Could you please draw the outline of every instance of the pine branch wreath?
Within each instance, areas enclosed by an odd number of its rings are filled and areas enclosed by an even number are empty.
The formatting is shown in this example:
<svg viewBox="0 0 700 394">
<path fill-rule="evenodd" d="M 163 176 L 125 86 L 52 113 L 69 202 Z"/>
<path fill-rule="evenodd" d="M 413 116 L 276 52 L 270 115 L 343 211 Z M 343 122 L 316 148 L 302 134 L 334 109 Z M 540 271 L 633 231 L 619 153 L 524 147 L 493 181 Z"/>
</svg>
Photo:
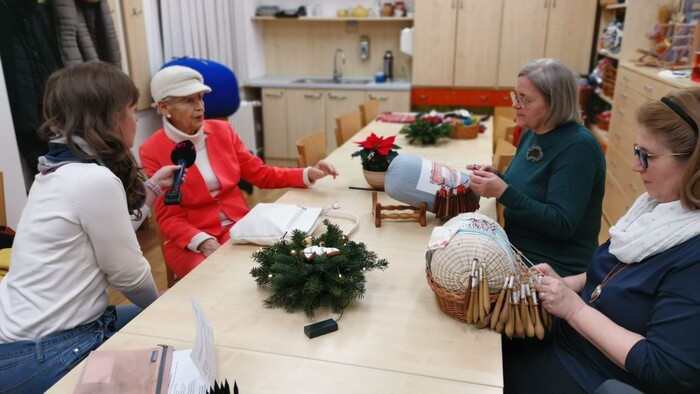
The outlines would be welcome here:
<svg viewBox="0 0 700 394">
<path fill-rule="evenodd" d="M 325 220 L 326 232 L 315 239 L 300 231 L 295 231 L 290 242 L 282 241 L 253 253 L 253 259 L 261 265 L 250 270 L 259 287 L 269 287 L 272 293 L 264 301 L 264 305 L 269 308 L 283 308 L 289 313 L 304 311 L 308 318 L 314 318 L 316 308 L 328 304 L 334 313 L 340 313 L 347 304 L 354 299 L 363 297 L 365 292 L 365 273 L 374 269 L 385 270 L 389 262 L 384 259 L 379 259 L 375 253 L 367 250 L 364 243 L 357 243 L 348 239 L 337 226 Z M 307 259 L 304 255 L 303 250 L 315 244 L 325 248 L 336 248 L 340 252 L 331 256 L 323 254 Z"/>
<path fill-rule="evenodd" d="M 453 125 L 449 122 L 443 122 L 443 119 L 438 116 L 424 116 L 420 118 L 417 118 L 414 122 L 407 125 L 402 128 L 399 133 L 401 134 L 405 134 L 410 144 L 417 142 L 423 145 L 431 145 L 436 144 L 437 140 L 451 136 L 453 132 Z"/>
</svg>

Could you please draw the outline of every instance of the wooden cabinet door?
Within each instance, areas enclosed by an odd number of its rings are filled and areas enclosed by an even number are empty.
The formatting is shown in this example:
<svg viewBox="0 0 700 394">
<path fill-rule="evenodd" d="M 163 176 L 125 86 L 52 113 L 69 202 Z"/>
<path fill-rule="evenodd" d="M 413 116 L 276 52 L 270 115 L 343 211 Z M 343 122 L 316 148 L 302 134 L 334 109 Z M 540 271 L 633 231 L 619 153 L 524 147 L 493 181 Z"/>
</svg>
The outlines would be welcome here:
<svg viewBox="0 0 700 394">
<path fill-rule="evenodd" d="M 504 0 L 458 0 L 456 39 L 454 61 L 454 87 L 495 87 L 497 79 L 497 68 L 499 51 L 502 8 Z"/>
<path fill-rule="evenodd" d="M 416 86 L 453 86 L 456 17 L 457 0 L 421 0 L 415 2 L 414 31 L 413 77 L 412 84 Z M 472 39 L 479 40 L 480 36 Z"/>
<path fill-rule="evenodd" d="M 266 159 L 271 158 L 275 159 L 288 158 L 288 147 L 290 143 L 288 140 L 287 121 L 287 99 L 285 89 L 277 89 L 263 88 L 262 93 L 263 135 L 264 137 L 264 155 Z"/>
<path fill-rule="evenodd" d="M 325 99 L 323 90 L 305 89 L 287 89 L 287 133 L 288 137 L 287 158 L 297 158 L 298 154 L 296 146 L 296 141 L 303 136 L 320 131 L 325 131 Z"/>
<path fill-rule="evenodd" d="M 544 56 L 559 59 L 576 74 L 588 74 L 590 66 L 590 59 L 596 12 L 596 1 L 586 0 L 550 0 L 546 45 Z"/>
<path fill-rule="evenodd" d="M 152 100 L 150 89 L 151 74 L 146 37 L 146 31 L 142 0 L 121 0 L 121 7 L 123 18 L 123 28 L 125 33 L 129 75 L 134 83 L 140 91 L 140 96 L 137 105 L 138 110 L 148 109 Z"/>
<path fill-rule="evenodd" d="M 379 108 L 380 112 L 410 112 L 410 91 L 369 91 L 366 96 L 366 100 L 375 99 L 379 101 Z"/>
<path fill-rule="evenodd" d="M 498 64 L 498 71 L 497 86 L 511 88 L 516 85 L 517 75 L 521 68 L 533 60 L 543 57 L 545 50 L 545 43 L 549 6 L 550 0 L 503 0 L 503 14 L 501 32 L 500 57 Z M 556 0 L 560 3 L 579 0 Z M 592 36 L 592 28 L 585 33 Z M 577 46 L 577 43 L 569 41 L 572 46 Z M 594 4 L 594 0 L 585 0 Z M 590 51 L 590 45 L 586 50 Z"/>
<path fill-rule="evenodd" d="M 336 118 L 343 114 L 355 111 L 359 111 L 359 105 L 365 100 L 366 92 L 361 90 L 331 90 L 326 92 L 325 121 L 325 125 L 328 153 L 329 154 L 335 150 L 337 146 L 336 141 L 335 130 L 337 127 Z"/>
</svg>

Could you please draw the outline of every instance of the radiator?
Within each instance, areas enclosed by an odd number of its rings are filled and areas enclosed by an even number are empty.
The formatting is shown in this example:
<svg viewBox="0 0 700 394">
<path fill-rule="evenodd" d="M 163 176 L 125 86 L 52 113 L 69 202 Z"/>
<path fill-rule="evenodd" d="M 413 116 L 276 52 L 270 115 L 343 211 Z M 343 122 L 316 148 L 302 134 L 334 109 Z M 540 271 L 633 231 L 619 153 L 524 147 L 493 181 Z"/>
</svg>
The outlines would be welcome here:
<svg viewBox="0 0 700 394">
<path fill-rule="evenodd" d="M 260 123 L 256 114 L 256 108 L 259 108 L 261 105 L 260 101 L 241 101 L 239 109 L 234 114 L 229 117 L 229 122 L 249 151 L 258 156 L 262 155 L 261 132 L 261 128 Z"/>
</svg>

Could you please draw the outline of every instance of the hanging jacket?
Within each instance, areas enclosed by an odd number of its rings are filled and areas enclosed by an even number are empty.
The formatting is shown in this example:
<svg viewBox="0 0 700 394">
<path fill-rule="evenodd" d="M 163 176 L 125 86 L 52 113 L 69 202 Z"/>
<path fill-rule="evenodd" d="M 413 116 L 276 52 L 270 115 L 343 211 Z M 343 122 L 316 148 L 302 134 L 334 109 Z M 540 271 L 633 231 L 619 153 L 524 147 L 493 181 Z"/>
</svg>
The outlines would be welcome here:
<svg viewBox="0 0 700 394">
<path fill-rule="evenodd" d="M 121 68 L 121 57 L 115 28 L 107 0 L 51 0 L 53 8 L 59 49 L 64 66 L 99 59 Z"/>
<path fill-rule="evenodd" d="M 44 155 L 48 148 L 47 143 L 39 138 L 37 132 L 43 118 L 42 107 L 43 94 L 48 76 L 60 67 L 60 60 L 55 39 L 55 35 L 51 20 L 51 10 L 49 4 L 37 4 L 37 0 L 0 0 L 0 56 L 19 151 L 29 170 L 36 174 L 38 157 Z"/>
</svg>

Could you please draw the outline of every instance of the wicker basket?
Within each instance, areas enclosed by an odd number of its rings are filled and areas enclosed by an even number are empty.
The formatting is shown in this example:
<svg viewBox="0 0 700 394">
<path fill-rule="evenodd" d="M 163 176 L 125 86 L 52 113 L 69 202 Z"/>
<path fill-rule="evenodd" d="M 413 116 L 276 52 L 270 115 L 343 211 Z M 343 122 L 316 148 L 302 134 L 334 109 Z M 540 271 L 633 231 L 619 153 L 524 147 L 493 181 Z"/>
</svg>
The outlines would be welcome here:
<svg viewBox="0 0 700 394">
<path fill-rule="evenodd" d="M 446 314 L 452 318 L 464 323 L 467 322 L 466 318 L 467 308 L 470 297 L 470 293 L 466 292 L 462 294 L 445 289 L 433 280 L 428 266 L 426 266 L 426 276 L 429 286 L 434 292 L 436 301 L 440 309 Z M 497 299 L 499 294 L 490 294 L 490 301 L 493 306 Z"/>
<path fill-rule="evenodd" d="M 473 139 L 478 137 L 480 127 L 478 123 L 470 125 L 467 125 L 460 123 L 453 124 L 454 128 L 451 138 L 456 139 Z"/>
</svg>

